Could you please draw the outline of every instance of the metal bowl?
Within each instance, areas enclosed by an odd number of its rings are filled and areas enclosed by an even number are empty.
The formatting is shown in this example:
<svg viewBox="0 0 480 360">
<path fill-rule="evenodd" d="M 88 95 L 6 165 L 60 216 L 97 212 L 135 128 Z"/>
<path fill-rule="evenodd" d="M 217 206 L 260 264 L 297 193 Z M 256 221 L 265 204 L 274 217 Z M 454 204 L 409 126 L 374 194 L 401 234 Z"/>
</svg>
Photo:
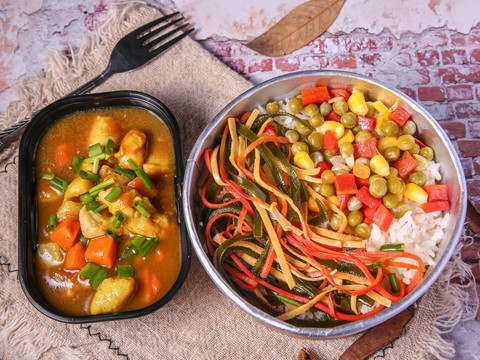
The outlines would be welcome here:
<svg viewBox="0 0 480 360">
<path fill-rule="evenodd" d="M 450 259 L 459 240 L 462 232 L 467 207 L 466 182 L 461 164 L 452 144 L 439 124 L 423 107 L 401 92 L 371 78 L 352 73 L 337 71 L 305 71 L 284 75 L 267 81 L 254 87 L 237 97 L 222 110 L 205 129 L 199 137 L 190 155 L 186 166 L 183 195 L 183 205 L 187 229 L 195 251 L 207 273 L 219 288 L 238 306 L 247 313 L 264 324 L 281 332 L 300 337 L 313 338 L 336 338 L 357 333 L 377 325 L 391 318 L 412 304 L 425 293 L 438 277 Z M 384 311 L 363 320 L 346 324 L 333 328 L 310 328 L 298 327 L 279 320 L 253 306 L 236 292 L 220 275 L 204 250 L 202 243 L 203 232 L 199 228 L 199 212 L 194 201 L 205 172 L 203 154 L 206 148 L 211 147 L 216 136 L 225 125 L 228 117 L 238 117 L 244 112 L 265 104 L 272 99 L 284 99 L 291 96 L 300 90 L 321 85 L 326 85 L 335 88 L 357 89 L 365 92 L 367 98 L 382 100 L 389 107 L 398 101 L 399 105 L 410 111 L 417 126 L 417 136 L 435 150 L 437 162 L 441 163 L 442 181 L 449 185 L 449 196 L 451 204 L 449 222 L 446 228 L 446 235 L 441 242 L 435 259 L 436 265 L 429 268 L 423 280 L 417 288 L 400 301 Z"/>
</svg>

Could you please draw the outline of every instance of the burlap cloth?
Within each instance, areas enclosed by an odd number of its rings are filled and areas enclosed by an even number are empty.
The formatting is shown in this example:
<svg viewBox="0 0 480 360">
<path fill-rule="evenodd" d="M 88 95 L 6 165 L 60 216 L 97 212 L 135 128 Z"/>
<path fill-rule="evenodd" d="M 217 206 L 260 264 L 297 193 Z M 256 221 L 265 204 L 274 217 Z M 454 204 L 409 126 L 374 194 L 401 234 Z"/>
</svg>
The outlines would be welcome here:
<svg viewBox="0 0 480 360">
<path fill-rule="evenodd" d="M 17 145 L 0 156 L 0 212 L 2 220 L 0 237 L 0 359 L 111 359 L 122 357 L 132 359 L 295 359 L 303 346 L 319 359 L 336 359 L 360 335 L 334 340 L 309 340 L 293 338 L 276 332 L 264 326 L 245 314 L 217 289 L 194 256 L 189 274 L 182 288 L 172 301 L 156 312 L 138 319 L 80 325 L 59 323 L 42 315 L 29 303 L 21 289 L 17 274 Z M 186 157 L 204 127 L 224 105 L 252 85 L 222 64 L 194 41 L 187 38 L 165 54 L 141 69 L 112 77 L 94 92 L 101 92 L 126 89 L 145 92 L 159 99 L 169 107 L 179 122 Z M 158 9 L 138 3 L 112 5 L 105 22 L 71 60 L 58 53 L 52 54 L 49 71 L 19 86 L 19 101 L 11 104 L 7 112 L 0 120 L 0 129 L 10 125 L 76 88 L 102 71 L 106 66 L 111 50 L 118 39 L 128 32 L 160 15 Z M 468 278 L 468 269 L 456 256 L 440 279 L 417 304 L 414 317 L 406 327 L 404 335 L 377 353 L 374 358 L 396 359 L 449 358 L 455 354 L 452 345 L 441 339 L 440 333 L 458 322 L 468 307 L 468 294 L 465 288 L 448 282 L 453 275 Z"/>
</svg>

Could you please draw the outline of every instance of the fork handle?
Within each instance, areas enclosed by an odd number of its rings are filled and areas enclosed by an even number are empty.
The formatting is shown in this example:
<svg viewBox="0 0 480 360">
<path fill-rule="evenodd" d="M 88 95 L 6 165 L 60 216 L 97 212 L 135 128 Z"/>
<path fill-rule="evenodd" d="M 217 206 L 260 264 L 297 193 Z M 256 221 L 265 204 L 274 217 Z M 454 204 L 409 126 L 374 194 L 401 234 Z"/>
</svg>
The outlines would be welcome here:
<svg viewBox="0 0 480 360">
<path fill-rule="evenodd" d="M 0 133 L 0 153 L 15 141 L 24 131 L 31 119 L 27 118 L 19 122 L 6 129 Z M 107 79 L 114 73 L 110 71 L 110 65 L 106 70 L 99 75 L 93 79 L 70 93 L 64 97 L 83 94 L 89 91 L 102 83 Z"/>
</svg>

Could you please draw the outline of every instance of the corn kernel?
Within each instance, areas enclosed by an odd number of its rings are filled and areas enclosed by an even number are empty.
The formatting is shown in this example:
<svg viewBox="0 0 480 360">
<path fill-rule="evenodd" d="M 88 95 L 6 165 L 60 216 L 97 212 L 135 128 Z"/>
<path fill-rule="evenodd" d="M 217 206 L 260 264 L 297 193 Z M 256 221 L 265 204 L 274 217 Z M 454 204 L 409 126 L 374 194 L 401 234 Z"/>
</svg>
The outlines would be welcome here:
<svg viewBox="0 0 480 360">
<path fill-rule="evenodd" d="M 377 174 L 381 176 L 388 176 L 390 170 L 389 169 L 389 165 L 386 159 L 381 155 L 377 154 L 378 155 L 373 156 L 370 161 L 370 169 Z"/>
<path fill-rule="evenodd" d="M 427 202 L 428 198 L 428 193 L 422 189 L 422 188 L 417 185 L 413 183 L 408 183 L 405 188 L 403 195 L 406 198 L 416 202 L 420 204 L 423 204 Z"/>
<path fill-rule="evenodd" d="M 380 101 L 375 101 L 373 104 L 373 105 L 378 112 L 379 112 L 388 119 L 390 114 L 391 114 L 390 110 Z"/>
<path fill-rule="evenodd" d="M 381 138 L 378 142 L 377 147 L 380 153 L 383 154 L 386 149 L 390 147 L 397 146 L 397 139 L 394 137 L 383 137 L 385 138 Z"/>
<path fill-rule="evenodd" d="M 328 197 L 327 196 L 327 200 L 332 203 L 338 207 L 339 206 L 339 202 L 337 197 L 336 195 L 332 195 Z"/>
<path fill-rule="evenodd" d="M 299 167 L 306 170 L 313 169 L 315 166 L 313 161 L 310 157 L 308 153 L 304 151 L 300 151 L 294 155 L 294 163 Z"/>
<path fill-rule="evenodd" d="M 367 179 L 370 175 L 370 167 L 366 165 L 361 162 L 356 162 L 354 165 L 353 170 L 353 174 L 356 176 L 361 179 Z"/>
<path fill-rule="evenodd" d="M 338 140 L 338 144 L 340 145 L 343 143 L 353 143 L 354 139 L 355 141 L 355 136 L 353 133 L 350 129 L 347 129 L 342 137 Z"/>
<path fill-rule="evenodd" d="M 384 135 L 381 129 L 382 124 L 386 121 L 388 121 L 388 118 L 383 115 L 379 115 L 376 120 L 375 129 L 378 135 L 382 136 Z"/>
<path fill-rule="evenodd" d="M 368 112 L 368 106 L 367 106 L 363 92 L 358 91 L 352 93 L 348 100 L 348 106 L 350 110 L 351 111 L 357 115 L 361 116 L 365 116 Z"/>
<path fill-rule="evenodd" d="M 323 134 L 325 134 L 328 129 L 334 133 L 336 139 L 338 140 L 344 135 L 345 129 L 344 125 L 342 123 L 335 121 L 327 121 L 321 126 L 319 131 Z"/>
</svg>

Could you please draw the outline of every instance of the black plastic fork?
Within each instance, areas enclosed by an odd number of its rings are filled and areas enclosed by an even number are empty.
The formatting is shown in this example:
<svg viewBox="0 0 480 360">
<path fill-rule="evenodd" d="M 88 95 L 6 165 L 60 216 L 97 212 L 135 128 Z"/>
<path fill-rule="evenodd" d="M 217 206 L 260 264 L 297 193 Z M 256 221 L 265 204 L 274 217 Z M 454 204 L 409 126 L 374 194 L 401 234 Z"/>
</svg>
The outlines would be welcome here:
<svg viewBox="0 0 480 360">
<path fill-rule="evenodd" d="M 174 45 L 193 31 L 191 27 L 182 32 L 182 30 L 189 27 L 189 23 L 178 26 L 173 26 L 184 19 L 180 12 L 176 12 L 157 19 L 133 31 L 122 38 L 116 45 L 112 51 L 109 63 L 106 69 L 99 75 L 93 79 L 65 96 L 79 95 L 86 93 L 99 85 L 114 74 L 126 72 L 133 70 L 147 63 Z M 30 119 L 25 119 L 0 133 L 0 153 L 15 140 L 24 130 Z"/>
</svg>

